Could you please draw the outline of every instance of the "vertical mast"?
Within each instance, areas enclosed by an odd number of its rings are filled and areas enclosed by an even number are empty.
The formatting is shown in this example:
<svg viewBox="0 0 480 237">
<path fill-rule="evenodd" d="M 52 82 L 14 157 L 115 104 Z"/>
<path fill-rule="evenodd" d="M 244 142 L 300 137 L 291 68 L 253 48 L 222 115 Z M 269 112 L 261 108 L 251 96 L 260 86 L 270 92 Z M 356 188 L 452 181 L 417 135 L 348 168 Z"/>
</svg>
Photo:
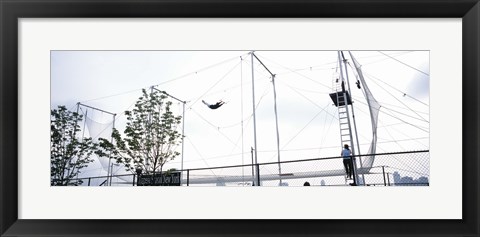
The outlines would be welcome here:
<svg viewBox="0 0 480 237">
<path fill-rule="evenodd" d="M 343 53 L 340 51 L 338 51 L 338 57 L 340 69 L 340 73 L 341 93 L 336 92 L 337 98 L 337 105 L 339 113 L 340 127 L 340 134 L 342 143 L 349 141 L 352 152 L 353 158 L 352 156 L 354 183 L 357 184 L 358 182 L 358 178 L 356 166 L 356 163 L 354 159 L 355 149 L 353 141 L 353 137 L 351 127 L 350 117 L 348 105 L 351 100 L 349 100 L 349 96 L 348 75 L 347 76 L 347 84 L 348 88 L 345 88 L 345 79 L 344 77 L 342 63 L 345 64 L 345 61 L 341 59 L 343 59 Z M 342 119 L 346 119 L 346 122 L 343 122 Z M 342 127 L 342 125 L 346 125 L 348 127 Z M 347 135 L 349 139 L 344 139 Z M 341 133 L 345 131 L 348 133 Z"/>
<path fill-rule="evenodd" d="M 181 151 L 182 149 L 181 164 L 181 175 L 183 176 L 184 158 L 184 142 L 185 124 L 185 109 L 186 101 L 183 101 L 183 105 L 182 120 L 182 144 Z M 182 179 L 183 177 L 181 177 L 181 181 Z"/>
<path fill-rule="evenodd" d="M 278 119 L 277 106 L 276 93 L 275 78 L 275 74 L 273 74 L 259 58 L 252 52 L 252 54 L 257 60 L 269 73 L 271 75 L 273 88 L 274 96 L 274 109 L 276 126 L 276 130 L 277 150 L 278 165 L 279 173 L 279 185 L 283 184 L 282 183 L 282 178 L 281 180 L 282 172 L 281 174 L 280 151 L 280 143 L 279 136 Z"/>
<path fill-rule="evenodd" d="M 279 179 L 279 184 L 281 187 L 282 183 L 282 176 L 280 158 L 280 145 L 279 134 L 278 121 L 276 97 L 275 77 L 275 76 L 276 75 L 272 75 L 272 80 L 274 96 L 274 109 L 275 113 L 276 129 L 277 137 L 276 135 L 277 141 L 277 155 L 278 161 Z"/>
<path fill-rule="evenodd" d="M 249 54 L 251 54 L 251 60 L 252 68 L 251 66 L 252 72 L 252 97 L 253 113 L 253 117 L 254 135 L 254 154 L 255 162 L 257 162 L 257 146 L 256 127 L 256 113 L 255 96 L 254 77 L 254 56 L 253 51 Z M 257 186 L 260 186 L 260 184 L 257 184 Z M 258 172 L 257 175 L 259 175 Z"/>
<path fill-rule="evenodd" d="M 357 129 L 355 116 L 353 103 L 350 106 L 352 111 L 352 115 L 356 141 L 357 147 L 357 153 L 354 154 L 356 155 L 361 155 L 359 142 Z M 347 61 L 343 53 L 343 51 L 340 51 L 343 59 L 345 69 L 345 73 L 348 87 L 348 91 L 350 92 L 350 96 L 352 99 L 353 102 L 353 97 L 351 90 L 347 69 Z M 357 182 L 356 182 L 358 185 L 358 175 L 357 170 L 356 163 L 354 160 L 354 166 L 356 178 L 357 178 Z M 361 157 L 359 157 L 360 165 L 361 168 L 362 166 L 362 164 Z M 362 173 L 362 183 L 364 183 L 364 177 Z M 352 145 L 352 153 L 353 151 L 353 143 Z"/>
<path fill-rule="evenodd" d="M 244 111 L 243 96 L 243 59 L 241 55 L 240 57 L 240 82 L 240 96 L 241 106 L 240 110 L 241 116 L 241 142 L 242 170 L 242 186 L 245 186 L 244 171 L 244 127 L 244 123 L 243 118 L 244 114 L 243 109 Z"/>
<path fill-rule="evenodd" d="M 111 164 L 111 155 L 112 152 L 110 151 L 109 155 L 108 159 L 109 157 L 109 165 L 108 165 L 110 168 L 110 164 L 112 167 L 110 173 L 110 183 L 109 183 L 111 187 L 113 176 L 113 164 Z M 113 119 L 112 130 L 112 134 L 113 132 L 114 127 L 115 129 L 115 124 L 116 114 L 113 114 Z M 111 137 L 110 141 L 113 145 L 113 137 L 111 134 Z M 108 171 L 107 172 L 108 174 Z"/>
</svg>

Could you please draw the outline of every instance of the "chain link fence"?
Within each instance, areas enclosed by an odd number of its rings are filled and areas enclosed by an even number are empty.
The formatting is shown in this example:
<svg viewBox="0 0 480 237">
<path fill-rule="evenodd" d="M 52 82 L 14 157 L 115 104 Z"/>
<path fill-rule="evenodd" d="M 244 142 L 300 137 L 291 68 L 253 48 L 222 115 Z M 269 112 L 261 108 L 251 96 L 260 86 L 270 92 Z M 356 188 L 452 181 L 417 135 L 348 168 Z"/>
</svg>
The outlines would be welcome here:
<svg viewBox="0 0 480 237">
<path fill-rule="evenodd" d="M 347 186 L 351 185 L 366 186 L 429 186 L 430 173 L 429 150 L 407 152 L 385 153 L 370 155 L 352 156 L 356 167 L 356 171 L 351 180 L 347 177 L 342 157 L 330 157 L 311 159 L 255 164 L 234 166 L 214 167 L 183 170 L 175 171 L 180 176 L 179 183 L 173 186 L 272 186 Z M 80 186 L 138 186 L 144 175 L 129 174 L 129 175 L 103 176 L 99 177 L 79 178 Z M 370 158 L 374 160 L 373 166 L 364 166 Z"/>
</svg>

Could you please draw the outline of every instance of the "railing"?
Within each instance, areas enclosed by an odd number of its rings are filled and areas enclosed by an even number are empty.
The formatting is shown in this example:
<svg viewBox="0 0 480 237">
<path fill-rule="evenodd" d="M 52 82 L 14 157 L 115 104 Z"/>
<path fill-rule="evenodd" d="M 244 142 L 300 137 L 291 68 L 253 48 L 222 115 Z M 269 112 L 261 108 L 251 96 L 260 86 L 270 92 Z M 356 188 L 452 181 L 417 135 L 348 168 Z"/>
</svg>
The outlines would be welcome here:
<svg viewBox="0 0 480 237">
<path fill-rule="evenodd" d="M 371 159 L 372 155 L 353 156 L 357 166 L 357 179 L 347 179 L 343 164 L 343 157 L 331 157 L 285 161 L 280 162 L 282 174 L 278 173 L 279 162 L 264 163 L 244 165 L 202 168 L 179 170 L 175 172 L 181 172 L 181 182 L 177 185 L 186 186 L 302 186 L 307 183 L 311 186 L 343 186 L 348 185 L 371 186 L 429 186 L 429 150 L 419 151 L 374 154 L 373 166 L 365 167 L 361 164 L 360 159 L 365 165 L 367 159 Z M 83 186 L 137 186 L 137 174 L 93 177 L 75 179 Z"/>
</svg>

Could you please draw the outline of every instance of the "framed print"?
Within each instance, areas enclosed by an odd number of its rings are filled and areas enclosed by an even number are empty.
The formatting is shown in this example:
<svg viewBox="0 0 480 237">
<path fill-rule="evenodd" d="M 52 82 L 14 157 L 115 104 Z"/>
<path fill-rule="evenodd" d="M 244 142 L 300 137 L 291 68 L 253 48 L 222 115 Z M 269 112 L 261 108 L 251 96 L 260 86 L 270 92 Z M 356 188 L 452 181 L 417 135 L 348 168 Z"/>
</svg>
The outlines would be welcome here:
<svg viewBox="0 0 480 237">
<path fill-rule="evenodd" d="M 50 1 L 1 1 L 1 124 L 1 201 L 0 236 L 87 236 L 91 235 L 162 236 L 212 235 L 223 236 L 267 236 L 271 235 L 316 236 L 478 236 L 478 78 L 480 4 L 475 0 L 453 2 L 437 0 L 356 2 L 346 1 L 261 1 L 245 2 L 223 1 Z"/>
</svg>

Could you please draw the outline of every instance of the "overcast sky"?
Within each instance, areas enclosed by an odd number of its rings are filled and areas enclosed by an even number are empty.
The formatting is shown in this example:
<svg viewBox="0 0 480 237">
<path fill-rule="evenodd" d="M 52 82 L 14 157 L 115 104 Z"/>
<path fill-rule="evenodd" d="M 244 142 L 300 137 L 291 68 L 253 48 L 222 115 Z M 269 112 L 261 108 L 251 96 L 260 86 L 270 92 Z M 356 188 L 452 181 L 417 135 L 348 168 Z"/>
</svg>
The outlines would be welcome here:
<svg viewBox="0 0 480 237">
<path fill-rule="evenodd" d="M 51 106 L 65 105 L 68 109 L 75 110 L 78 102 L 117 114 L 114 126 L 123 132 L 125 121 L 124 111 L 132 109 L 143 88 L 148 88 L 153 85 L 186 102 L 184 156 L 184 168 L 195 168 L 247 164 L 251 163 L 250 148 L 254 146 L 253 138 L 252 99 L 252 62 L 248 51 L 51 51 Z M 339 71 L 337 51 L 256 51 L 258 57 L 275 75 L 278 113 L 281 160 L 289 160 L 336 156 L 340 154 L 341 146 L 337 110 L 329 96 Z M 382 108 L 379 116 L 377 153 L 429 149 L 429 51 L 352 51 L 353 55 L 362 66 L 366 82 Z M 253 61 L 257 128 L 258 163 L 277 161 L 273 85 L 269 74 L 258 62 Z M 367 152 L 372 136 L 368 107 L 361 91 L 355 87 L 355 76 L 349 66 L 349 78 L 352 89 L 361 154 Z M 89 110 L 89 118 L 100 123 L 111 123 L 110 115 Z M 208 109 L 200 100 L 212 103 L 222 100 L 227 104 L 216 110 Z M 168 168 L 180 168 L 181 157 L 169 163 Z M 182 115 L 182 103 L 174 102 L 176 114 Z M 100 170 L 94 165 L 88 168 Z"/>
</svg>

